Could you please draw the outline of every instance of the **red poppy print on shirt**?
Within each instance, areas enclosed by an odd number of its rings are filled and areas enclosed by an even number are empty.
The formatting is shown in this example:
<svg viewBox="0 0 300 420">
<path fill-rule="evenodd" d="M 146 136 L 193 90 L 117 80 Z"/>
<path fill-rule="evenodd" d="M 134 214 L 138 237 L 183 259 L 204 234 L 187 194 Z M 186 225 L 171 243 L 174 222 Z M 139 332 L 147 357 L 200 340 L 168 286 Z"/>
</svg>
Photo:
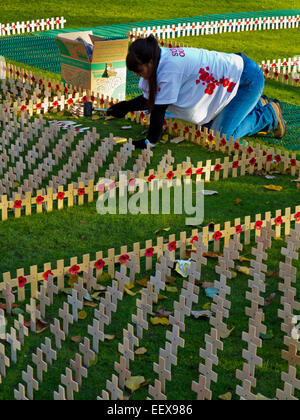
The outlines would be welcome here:
<svg viewBox="0 0 300 420">
<path fill-rule="evenodd" d="M 237 83 L 231 82 L 228 78 L 224 78 L 224 77 L 219 80 L 215 79 L 212 73 L 210 75 L 209 71 L 209 67 L 208 66 L 204 69 L 205 68 L 200 68 L 199 73 L 199 77 L 196 81 L 197 85 L 201 83 L 202 81 L 202 85 L 203 85 L 207 84 L 206 88 L 204 92 L 205 94 L 212 95 L 214 92 L 216 87 L 221 85 L 223 88 L 227 88 L 228 93 L 232 93 Z"/>
</svg>

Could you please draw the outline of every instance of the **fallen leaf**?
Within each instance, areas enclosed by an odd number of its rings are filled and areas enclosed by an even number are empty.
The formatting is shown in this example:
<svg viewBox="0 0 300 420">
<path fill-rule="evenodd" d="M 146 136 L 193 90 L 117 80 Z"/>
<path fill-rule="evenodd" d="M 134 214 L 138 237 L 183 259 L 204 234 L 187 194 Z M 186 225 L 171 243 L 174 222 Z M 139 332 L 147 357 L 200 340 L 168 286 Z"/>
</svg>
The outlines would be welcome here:
<svg viewBox="0 0 300 420">
<path fill-rule="evenodd" d="M 216 259 L 220 256 L 220 254 L 215 253 L 211 251 L 207 251 L 209 252 L 204 252 L 203 255 L 203 257 L 211 258 Z"/>
<path fill-rule="evenodd" d="M 205 311 L 191 311 L 191 315 L 195 318 L 197 319 L 201 317 L 210 318 L 212 316 L 212 312 L 207 310 L 203 310 Z"/>
<path fill-rule="evenodd" d="M 93 299 L 97 299 L 100 295 L 102 292 L 100 291 L 98 291 L 94 293 L 91 295 L 92 300 Z"/>
<path fill-rule="evenodd" d="M 18 314 L 23 315 L 24 313 L 24 312 L 21 308 L 15 307 L 16 308 L 12 308 L 12 314 L 15 315 L 20 315 Z"/>
<path fill-rule="evenodd" d="M 173 293 L 177 293 L 178 291 L 177 287 L 166 286 L 166 291 L 169 292 Z"/>
<path fill-rule="evenodd" d="M 250 269 L 248 267 L 244 266 L 237 266 L 236 268 L 238 272 L 239 272 L 246 275 L 250 275 Z"/>
<path fill-rule="evenodd" d="M 166 227 L 168 228 L 162 228 L 155 231 L 155 235 L 158 235 L 164 233 L 162 232 L 166 232 L 170 231 L 170 227 Z"/>
<path fill-rule="evenodd" d="M 211 302 L 206 302 L 208 303 L 205 303 L 202 307 L 203 310 L 209 310 L 211 307 Z"/>
<path fill-rule="evenodd" d="M 107 340 L 111 341 L 111 340 L 115 339 L 115 335 L 112 335 L 104 334 L 104 339 Z"/>
<path fill-rule="evenodd" d="M 159 293 L 158 296 L 158 300 L 162 300 L 167 299 L 167 297 Z"/>
<path fill-rule="evenodd" d="M 283 188 L 280 186 L 270 185 L 268 185 L 264 187 L 266 189 L 272 191 L 282 191 Z"/>
<path fill-rule="evenodd" d="M 85 320 L 87 318 L 87 314 L 86 311 L 80 311 L 78 314 L 78 319 L 81 320 Z"/>
<path fill-rule="evenodd" d="M 134 288 L 135 285 L 134 282 L 130 281 L 131 282 L 127 285 L 125 287 L 130 290 L 133 288 Z"/>
<path fill-rule="evenodd" d="M 158 324 L 165 325 L 169 325 L 169 319 L 165 317 L 150 317 L 150 321 L 152 324 L 153 325 L 160 325 Z"/>
<path fill-rule="evenodd" d="M 217 191 L 207 190 L 202 190 L 202 194 L 205 196 L 209 196 L 218 194 L 218 193 Z"/>
<path fill-rule="evenodd" d="M 264 307 L 266 307 L 270 305 L 276 296 L 276 293 L 273 293 L 265 299 L 264 303 Z"/>
<path fill-rule="evenodd" d="M 98 358 L 96 354 L 94 352 L 94 357 L 93 361 L 92 359 L 90 359 L 88 365 L 89 363 L 89 368 L 97 364 L 98 360 Z"/>
<path fill-rule="evenodd" d="M 51 325 L 40 320 L 37 320 L 36 323 L 36 333 L 39 334 L 46 330 L 46 329 Z M 27 321 L 24 322 L 24 323 L 26 327 L 30 327 L 31 323 L 31 321 L 29 320 Z"/>
<path fill-rule="evenodd" d="M 267 273 L 264 275 L 268 278 L 273 277 L 277 277 L 277 272 L 275 271 L 271 273 Z"/>
<path fill-rule="evenodd" d="M 87 302 L 89 301 L 85 302 L 84 301 L 84 306 L 87 307 L 94 308 L 98 306 L 97 303 L 91 302 Z"/>
<path fill-rule="evenodd" d="M 177 280 L 176 277 L 166 275 L 166 283 L 170 284 L 174 284 L 176 281 Z"/>
<path fill-rule="evenodd" d="M 214 283 L 206 282 L 202 282 L 204 283 L 201 283 L 202 288 L 206 289 L 206 288 L 210 287 L 212 288 L 214 287 Z"/>
<path fill-rule="evenodd" d="M 236 328 L 234 326 L 230 331 L 226 326 L 226 331 L 220 331 L 220 337 L 223 339 L 225 339 L 229 337 L 234 329 Z"/>
<path fill-rule="evenodd" d="M 106 283 L 104 282 L 109 282 L 113 279 L 112 278 L 110 274 L 105 272 L 106 273 L 102 273 L 98 278 L 98 281 L 101 282 Z"/>
<path fill-rule="evenodd" d="M 100 118 L 101 117 L 97 115 L 93 115 L 92 118 L 92 120 L 99 120 Z"/>
<path fill-rule="evenodd" d="M 238 198 L 234 200 L 234 204 L 237 205 L 238 205 L 243 201 L 239 198 Z"/>
<path fill-rule="evenodd" d="M 145 381 L 145 378 L 142 376 L 132 376 L 131 378 L 125 381 L 125 385 L 127 389 L 129 389 L 132 393 L 139 389 Z"/>
<path fill-rule="evenodd" d="M 138 355 L 142 355 L 146 353 L 147 353 L 147 349 L 144 347 L 140 348 L 139 348 L 135 350 L 135 354 Z"/>
<path fill-rule="evenodd" d="M 219 293 L 219 290 L 213 287 L 209 287 L 205 289 L 206 296 L 210 298 L 213 298 L 214 295 Z"/>
<path fill-rule="evenodd" d="M 62 292 L 63 293 L 68 295 L 72 295 L 72 288 L 65 288 L 61 290 Z"/>
<path fill-rule="evenodd" d="M 241 262 L 251 262 L 251 260 L 250 259 L 243 256 L 241 256 L 239 260 Z"/>
<path fill-rule="evenodd" d="M 123 130 L 127 130 L 132 129 L 132 126 L 130 125 L 128 126 L 122 126 L 121 129 Z"/>
<path fill-rule="evenodd" d="M 68 285 L 72 288 L 74 288 L 74 285 L 78 283 L 79 277 L 77 274 L 70 274 L 69 277 L 68 281 Z"/>
<path fill-rule="evenodd" d="M 108 289 L 104 286 L 99 284 L 95 284 L 97 285 L 93 286 L 93 289 L 96 291 L 102 291 L 100 292 L 105 291 Z"/>
<path fill-rule="evenodd" d="M 137 280 L 136 283 L 137 284 L 144 287 L 147 287 L 147 285 L 150 279 L 144 278 L 143 279 Z"/>
<path fill-rule="evenodd" d="M 259 393 L 256 395 L 256 400 L 266 401 L 267 400 L 269 401 L 270 399 Z"/>
<path fill-rule="evenodd" d="M 261 332 L 260 337 L 263 340 L 270 340 L 274 338 L 274 335 L 272 331 L 273 330 L 269 330 L 266 334 L 262 334 Z"/>
<path fill-rule="evenodd" d="M 160 307 L 160 308 L 156 310 L 156 313 L 158 313 L 160 317 L 168 317 L 174 313 L 171 311 L 166 311 L 164 307 Z"/>
<path fill-rule="evenodd" d="M 77 344 L 78 344 L 82 341 L 82 337 L 80 336 L 73 336 L 75 337 L 71 337 L 71 341 Z"/>
<path fill-rule="evenodd" d="M 128 286 L 124 286 L 124 292 L 131 296 L 136 296 L 136 293 L 133 292 L 126 287 Z"/>
<path fill-rule="evenodd" d="M 224 400 L 232 400 L 232 393 L 230 392 L 228 392 L 222 395 L 218 396 L 219 399 Z"/>
<path fill-rule="evenodd" d="M 2 303 L 0 303 L 0 309 L 4 310 L 5 312 L 6 310 L 6 304 Z M 13 304 L 11 305 L 12 309 L 17 308 L 20 306 L 16 304 Z"/>
</svg>

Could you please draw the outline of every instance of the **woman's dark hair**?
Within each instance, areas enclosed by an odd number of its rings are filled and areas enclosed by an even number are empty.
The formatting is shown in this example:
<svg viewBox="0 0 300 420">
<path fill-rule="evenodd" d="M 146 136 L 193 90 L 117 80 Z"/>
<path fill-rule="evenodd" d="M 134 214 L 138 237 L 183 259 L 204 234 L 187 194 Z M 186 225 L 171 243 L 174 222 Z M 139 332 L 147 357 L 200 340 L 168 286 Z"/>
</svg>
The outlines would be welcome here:
<svg viewBox="0 0 300 420">
<path fill-rule="evenodd" d="M 148 107 L 150 112 L 153 107 L 155 102 L 155 98 L 157 90 L 157 68 L 159 63 L 161 51 L 158 42 L 154 36 L 150 34 L 150 36 L 146 38 L 138 39 L 130 45 L 128 54 L 126 59 L 126 63 L 128 70 L 138 73 L 141 65 L 147 64 L 153 59 L 153 70 L 151 78 L 148 80 L 149 86 L 149 92 Z"/>
</svg>

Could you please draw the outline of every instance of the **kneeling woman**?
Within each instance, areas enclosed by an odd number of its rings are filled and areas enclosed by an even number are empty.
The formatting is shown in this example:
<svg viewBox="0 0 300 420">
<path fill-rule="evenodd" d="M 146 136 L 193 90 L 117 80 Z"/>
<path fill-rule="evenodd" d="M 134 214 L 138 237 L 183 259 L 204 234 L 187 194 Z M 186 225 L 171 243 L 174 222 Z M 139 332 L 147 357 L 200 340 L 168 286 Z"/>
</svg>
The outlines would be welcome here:
<svg viewBox="0 0 300 420">
<path fill-rule="evenodd" d="M 124 101 L 114 105 L 108 111 L 108 115 L 121 118 L 131 111 L 144 110 L 148 109 L 151 113 L 150 126 L 147 138 L 135 143 L 136 147 L 143 148 L 149 144 L 152 148 L 158 140 L 162 131 L 165 113 L 167 109 L 176 117 L 226 135 L 228 140 L 231 135 L 234 139 L 252 135 L 262 131 L 274 131 L 275 138 L 282 138 L 286 131 L 286 124 L 282 116 L 282 109 L 279 101 L 261 100 L 264 87 L 264 74 L 256 63 L 241 53 L 237 54 L 230 54 L 202 49 L 188 48 L 161 48 L 153 35 L 145 39 L 139 39 L 131 44 L 126 61 L 128 69 L 141 77 L 139 86 L 144 94 L 130 101 Z"/>
</svg>

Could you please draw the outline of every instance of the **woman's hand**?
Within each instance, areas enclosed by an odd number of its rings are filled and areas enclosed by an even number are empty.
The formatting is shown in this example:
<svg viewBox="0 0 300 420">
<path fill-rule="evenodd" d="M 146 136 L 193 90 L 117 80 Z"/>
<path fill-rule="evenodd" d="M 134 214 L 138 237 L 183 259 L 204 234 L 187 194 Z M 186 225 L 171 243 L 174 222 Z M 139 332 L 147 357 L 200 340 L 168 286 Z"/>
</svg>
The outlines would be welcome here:
<svg viewBox="0 0 300 420">
<path fill-rule="evenodd" d="M 124 118 L 127 113 L 129 112 L 128 108 L 127 101 L 123 101 L 116 104 L 115 104 L 107 110 L 107 116 L 112 116 L 118 118 Z"/>
</svg>

